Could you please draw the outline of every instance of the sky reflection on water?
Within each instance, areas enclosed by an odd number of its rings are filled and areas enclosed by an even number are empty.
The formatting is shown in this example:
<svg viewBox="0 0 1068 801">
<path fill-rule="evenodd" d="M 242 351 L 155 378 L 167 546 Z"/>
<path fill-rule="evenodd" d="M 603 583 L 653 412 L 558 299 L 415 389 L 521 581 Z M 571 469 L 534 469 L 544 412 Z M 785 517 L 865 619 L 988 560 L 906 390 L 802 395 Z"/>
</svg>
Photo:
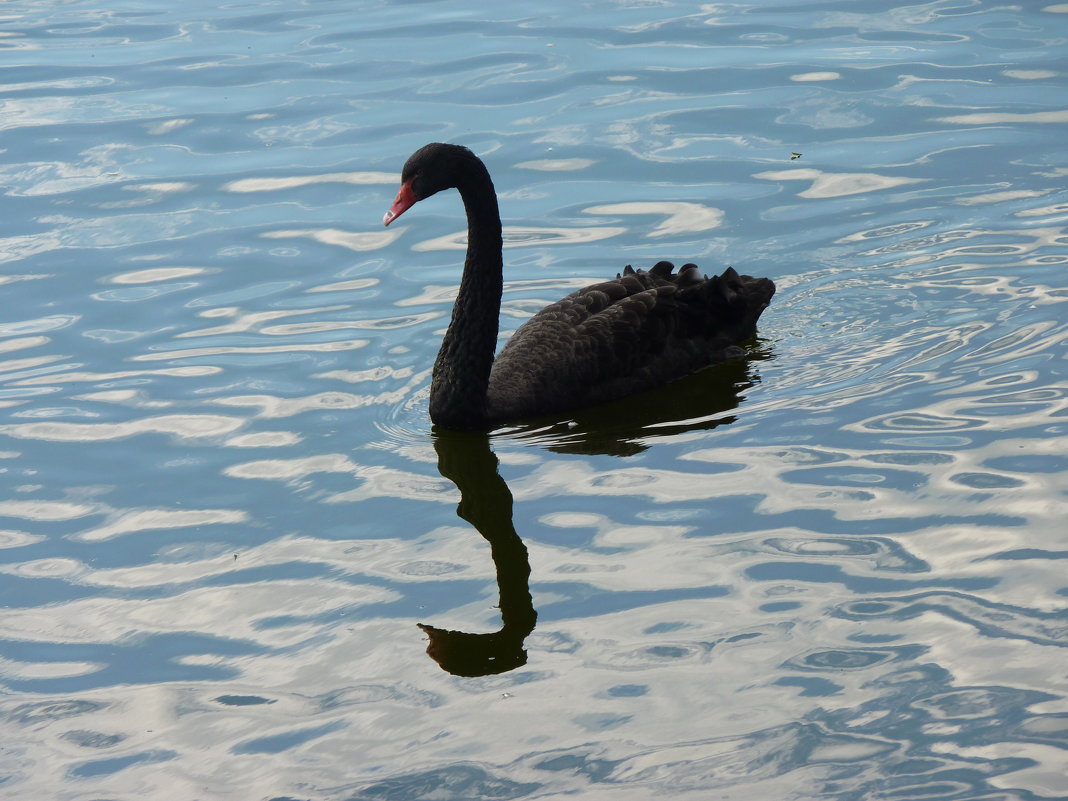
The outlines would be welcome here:
<svg viewBox="0 0 1068 801">
<path fill-rule="evenodd" d="M 0 45 L 3 219 L 0 225 L 0 550 L 0 792 L 23 798 L 619 798 L 1054 799 L 1067 797 L 1065 452 L 1068 220 L 1063 139 L 1068 5 L 1003 6 L 945 1 L 918 4 L 568 5 L 487 9 L 464 3 L 337 5 L 11 5 Z M 772 277 L 780 288 L 746 357 L 670 388 L 560 420 L 529 421 L 474 440 L 431 431 L 426 408 L 429 371 L 456 289 L 465 234 L 458 198 L 443 193 L 396 229 L 379 225 L 408 153 L 430 140 L 461 141 L 486 158 L 500 195 L 507 243 L 501 341 L 538 307 L 587 282 L 666 259 Z"/>
</svg>

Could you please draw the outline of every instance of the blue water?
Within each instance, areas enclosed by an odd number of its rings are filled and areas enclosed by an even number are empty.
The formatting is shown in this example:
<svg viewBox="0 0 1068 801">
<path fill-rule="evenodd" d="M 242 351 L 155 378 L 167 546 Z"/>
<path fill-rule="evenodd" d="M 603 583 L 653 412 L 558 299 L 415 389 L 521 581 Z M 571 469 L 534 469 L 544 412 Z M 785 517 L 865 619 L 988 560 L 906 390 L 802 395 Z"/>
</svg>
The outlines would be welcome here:
<svg viewBox="0 0 1068 801">
<path fill-rule="evenodd" d="M 1068 799 L 1068 500 L 1068 268 L 1068 4 L 944 0 L 911 5 L 853 0 L 696 6 L 666 3 L 85 3 L 6 3 L 0 13 L 0 285 L 0 797 L 16 799 L 841 799 Z M 433 140 L 466 143 L 487 161 L 499 193 L 507 238 L 503 338 L 536 308 L 589 281 L 665 258 L 771 277 L 780 287 L 746 359 L 626 404 L 471 438 L 432 433 L 427 411 L 429 372 L 458 282 L 464 224 L 454 192 L 425 201 L 388 229 L 380 226 L 408 154 Z"/>
</svg>

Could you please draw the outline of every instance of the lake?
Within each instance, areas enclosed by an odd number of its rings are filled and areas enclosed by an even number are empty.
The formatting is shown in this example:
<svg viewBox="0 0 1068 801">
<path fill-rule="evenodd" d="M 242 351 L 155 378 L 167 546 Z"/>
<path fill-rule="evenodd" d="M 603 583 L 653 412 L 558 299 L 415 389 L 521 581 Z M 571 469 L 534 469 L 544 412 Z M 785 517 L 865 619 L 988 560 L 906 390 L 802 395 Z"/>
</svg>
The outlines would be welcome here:
<svg viewBox="0 0 1068 801">
<path fill-rule="evenodd" d="M 67 801 L 165 799 L 330 801 L 532 799 L 1028 800 L 1068 798 L 1068 229 L 1068 3 L 774 1 L 766 4 L 370 2 L 121 3 L 7 3 L 0 28 L 0 285 L 0 797 Z M 772 278 L 779 289 L 744 357 L 616 404 L 478 433 L 434 430 L 427 413 L 430 372 L 458 285 L 467 231 L 458 194 L 444 191 L 383 228 L 407 156 L 432 140 L 466 144 L 487 163 L 499 196 L 506 242 L 501 342 L 538 308 L 583 285 L 665 259 Z"/>
</svg>

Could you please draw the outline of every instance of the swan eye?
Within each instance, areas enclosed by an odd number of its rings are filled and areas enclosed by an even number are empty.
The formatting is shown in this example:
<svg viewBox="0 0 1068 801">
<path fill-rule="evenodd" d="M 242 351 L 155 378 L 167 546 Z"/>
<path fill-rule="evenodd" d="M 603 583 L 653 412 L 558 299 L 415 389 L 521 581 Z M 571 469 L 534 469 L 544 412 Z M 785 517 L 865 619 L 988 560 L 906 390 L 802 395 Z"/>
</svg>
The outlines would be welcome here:
<svg viewBox="0 0 1068 801">
<path fill-rule="evenodd" d="M 424 182 L 424 175 L 423 170 L 420 169 L 415 172 L 407 182 L 407 183 L 412 189 L 416 196 L 420 198 L 424 197 L 424 193 L 422 191 L 422 185 Z"/>
</svg>

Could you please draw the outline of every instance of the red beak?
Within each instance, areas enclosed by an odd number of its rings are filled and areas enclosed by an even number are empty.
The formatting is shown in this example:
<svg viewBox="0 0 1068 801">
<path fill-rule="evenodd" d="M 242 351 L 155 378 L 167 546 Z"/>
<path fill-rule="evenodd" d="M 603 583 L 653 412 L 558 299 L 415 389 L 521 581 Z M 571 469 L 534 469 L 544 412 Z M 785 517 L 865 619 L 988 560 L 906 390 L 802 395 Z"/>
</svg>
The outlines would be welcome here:
<svg viewBox="0 0 1068 801">
<path fill-rule="evenodd" d="M 392 205 L 383 217 L 383 224 L 387 226 L 401 215 L 405 211 L 418 201 L 411 187 L 411 181 L 408 182 L 402 185 Z"/>
</svg>

